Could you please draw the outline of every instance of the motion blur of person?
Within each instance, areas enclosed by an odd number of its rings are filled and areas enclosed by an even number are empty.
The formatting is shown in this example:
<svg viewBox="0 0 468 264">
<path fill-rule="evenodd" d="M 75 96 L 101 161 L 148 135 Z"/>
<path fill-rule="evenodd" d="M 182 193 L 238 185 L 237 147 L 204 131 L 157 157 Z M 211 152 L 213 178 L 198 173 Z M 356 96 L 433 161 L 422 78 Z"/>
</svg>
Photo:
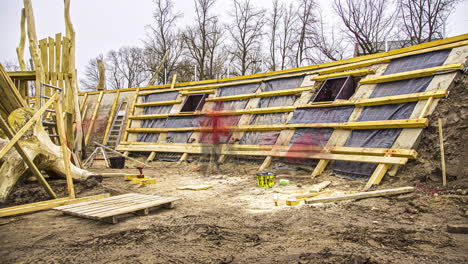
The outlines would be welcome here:
<svg viewBox="0 0 468 264">
<path fill-rule="evenodd" d="M 213 109 L 206 114 L 205 115 L 200 125 L 206 129 L 201 132 L 202 153 L 201 160 L 203 164 L 200 168 L 204 175 L 208 174 L 210 168 L 215 167 L 219 172 L 220 168 L 220 160 L 223 144 L 227 144 L 231 133 L 228 127 L 234 125 L 230 116 L 223 116 L 221 112 L 223 109 L 223 102 L 218 102 Z"/>
</svg>

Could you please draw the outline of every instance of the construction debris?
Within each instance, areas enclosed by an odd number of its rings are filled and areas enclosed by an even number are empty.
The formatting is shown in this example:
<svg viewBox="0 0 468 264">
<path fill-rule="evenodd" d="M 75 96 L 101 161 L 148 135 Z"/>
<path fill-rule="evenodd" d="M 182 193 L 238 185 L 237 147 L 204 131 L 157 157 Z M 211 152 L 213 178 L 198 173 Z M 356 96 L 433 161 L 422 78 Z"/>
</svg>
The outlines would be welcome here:
<svg viewBox="0 0 468 264">
<path fill-rule="evenodd" d="M 175 188 L 178 190 L 191 190 L 195 191 L 208 189 L 214 187 L 210 185 L 189 185 L 187 186 L 183 186 Z"/>
<path fill-rule="evenodd" d="M 376 197 L 393 195 L 407 193 L 412 192 L 416 189 L 413 187 L 403 187 L 399 188 L 391 189 L 372 191 L 368 192 L 363 192 L 351 194 L 347 194 L 333 197 L 326 197 L 320 198 L 306 199 L 305 202 L 307 204 L 314 204 L 319 203 L 336 202 L 346 200 L 360 199 Z"/>
</svg>

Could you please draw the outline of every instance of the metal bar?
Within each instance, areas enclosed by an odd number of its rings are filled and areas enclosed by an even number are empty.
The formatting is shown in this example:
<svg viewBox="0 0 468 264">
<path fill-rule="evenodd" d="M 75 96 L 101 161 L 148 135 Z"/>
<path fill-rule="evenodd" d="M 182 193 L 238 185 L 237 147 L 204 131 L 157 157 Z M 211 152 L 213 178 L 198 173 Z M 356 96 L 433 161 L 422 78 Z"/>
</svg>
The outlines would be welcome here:
<svg viewBox="0 0 468 264">
<path fill-rule="evenodd" d="M 51 85 L 45 83 L 41 83 L 42 86 L 46 86 L 54 89 L 62 91 L 62 88 L 61 88 Z"/>
</svg>

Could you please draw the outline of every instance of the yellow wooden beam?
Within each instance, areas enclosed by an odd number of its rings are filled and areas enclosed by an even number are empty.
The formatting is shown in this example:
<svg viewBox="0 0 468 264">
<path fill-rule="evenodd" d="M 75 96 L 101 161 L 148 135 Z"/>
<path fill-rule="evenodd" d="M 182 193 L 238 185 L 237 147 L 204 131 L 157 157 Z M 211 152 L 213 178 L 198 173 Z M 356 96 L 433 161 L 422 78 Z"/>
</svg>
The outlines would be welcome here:
<svg viewBox="0 0 468 264">
<path fill-rule="evenodd" d="M 94 200 L 108 197 L 111 195 L 107 194 L 102 194 L 98 195 L 79 198 L 72 199 L 68 198 L 63 198 L 46 201 L 36 203 L 32 203 L 23 205 L 4 208 L 0 209 L 0 217 L 3 217 L 15 215 L 27 213 L 39 211 L 65 205 Z"/>
<path fill-rule="evenodd" d="M 359 162 L 378 163 L 393 164 L 397 164 L 401 165 L 407 162 L 409 158 L 399 157 L 389 157 L 379 156 L 361 155 L 339 154 L 322 153 L 318 152 L 313 153 L 307 152 L 306 153 L 287 151 L 238 151 L 226 149 L 222 149 L 220 154 L 227 155 L 256 156 L 288 157 L 293 158 L 319 159 L 330 160 L 339 160 Z M 199 147 L 197 148 L 185 148 L 181 147 L 177 148 L 173 147 L 163 148 L 150 148 L 149 146 L 139 145 L 119 145 L 116 149 L 119 151 L 149 151 L 149 149 L 156 151 L 163 152 L 186 153 L 199 154 L 203 154 L 203 149 Z"/>
<path fill-rule="evenodd" d="M 312 77 L 311 80 L 318 81 L 323 81 L 327 79 L 332 78 L 348 76 L 353 76 L 357 77 L 375 73 L 375 70 L 373 69 L 362 69 L 360 70 L 355 70 L 337 73 L 330 74 L 317 76 Z"/>
<path fill-rule="evenodd" d="M 34 71 L 11 71 L 7 72 L 7 74 L 10 78 L 12 78 L 24 80 L 35 80 L 36 78 L 36 72 Z"/>
<path fill-rule="evenodd" d="M 314 89 L 313 85 L 307 87 L 298 88 L 290 89 L 286 89 L 282 90 L 265 92 L 246 94 L 219 97 L 211 98 L 206 99 L 207 102 L 218 101 L 226 101 L 241 100 L 253 98 L 271 97 L 276 96 L 281 96 L 288 95 L 299 94 L 305 91 L 309 91 Z"/>
<path fill-rule="evenodd" d="M 128 119 L 136 120 L 153 119 L 162 119 L 167 118 L 171 115 L 169 114 L 152 114 L 150 115 L 143 115 L 133 116 L 129 116 Z"/>
<path fill-rule="evenodd" d="M 82 99 L 82 101 L 80 107 L 80 112 L 83 112 L 84 104 L 85 106 L 88 97 L 88 93 L 87 95 L 86 93 Z M 83 117 L 84 119 L 84 116 Z"/>
<path fill-rule="evenodd" d="M 389 96 L 374 98 L 355 100 L 345 100 L 326 102 L 322 102 L 312 103 L 304 105 L 299 106 L 299 108 L 312 108 L 329 107 L 346 106 L 350 105 L 365 106 L 374 106 L 378 105 L 391 104 L 411 102 L 428 99 L 432 97 L 439 98 L 448 96 L 448 90 L 434 90 L 436 91 L 421 92 L 419 93 L 405 94 L 393 96 Z"/>
<path fill-rule="evenodd" d="M 131 104 L 129 109 L 130 115 L 131 116 L 133 116 L 135 111 L 135 105 L 138 99 L 140 88 L 137 88 L 136 92 L 135 93 Z M 121 141 L 126 141 L 128 138 L 128 129 L 131 127 L 132 119 L 128 119 L 126 123 L 126 125 L 123 137 L 122 136 Z"/>
<path fill-rule="evenodd" d="M 85 139 L 85 145 L 88 145 L 89 141 L 91 137 L 94 126 L 98 112 L 100 104 L 102 100 L 103 96 L 103 92 L 100 92 L 99 96 L 97 100 L 96 104 L 90 123 Z"/>
<path fill-rule="evenodd" d="M 185 95 L 202 94 L 215 94 L 216 91 L 214 90 L 196 90 L 194 91 L 181 91 L 180 93 L 181 95 Z"/>
<path fill-rule="evenodd" d="M 275 145 L 252 145 L 230 144 L 224 144 L 220 146 L 222 150 L 235 151 L 256 151 L 268 152 L 272 151 L 285 152 L 315 152 L 319 151 L 325 153 L 357 155 L 380 156 L 390 155 L 396 157 L 402 157 L 410 159 L 414 159 L 418 156 L 416 150 L 398 149 L 374 148 L 350 147 L 326 147 L 322 149 L 312 146 L 297 146 Z M 202 153 L 202 150 L 210 145 L 194 143 L 159 143 L 137 142 L 122 142 L 117 149 L 124 148 L 128 145 L 137 146 L 141 151 L 152 152 L 171 152 L 180 153 L 187 152 L 195 154 Z"/>
<path fill-rule="evenodd" d="M 403 80 L 424 77 L 431 76 L 437 73 L 441 73 L 449 71 L 457 70 L 461 70 L 465 68 L 465 65 L 462 63 L 456 63 L 452 64 L 429 68 L 417 70 L 398 73 L 380 76 L 361 79 L 360 82 L 362 84 L 373 84 Z"/>
<path fill-rule="evenodd" d="M 227 127 L 224 129 L 231 131 L 270 131 L 287 129 L 306 128 L 323 128 L 346 129 L 378 129 L 401 128 L 413 128 L 428 127 L 428 118 L 421 118 L 419 119 L 387 120 L 354 122 L 334 123 L 319 123 L 297 124 L 284 124 L 262 125 L 251 125 Z M 152 133 L 175 132 L 203 131 L 208 132 L 213 129 L 209 127 L 184 127 L 180 128 L 130 128 L 126 130 L 130 133 Z"/>
<path fill-rule="evenodd" d="M 182 103 L 182 100 L 172 100 L 170 101 L 165 101 L 153 102 L 141 103 L 137 103 L 133 106 L 138 107 L 143 107 L 158 106 L 171 105 L 178 104 Z"/>
</svg>

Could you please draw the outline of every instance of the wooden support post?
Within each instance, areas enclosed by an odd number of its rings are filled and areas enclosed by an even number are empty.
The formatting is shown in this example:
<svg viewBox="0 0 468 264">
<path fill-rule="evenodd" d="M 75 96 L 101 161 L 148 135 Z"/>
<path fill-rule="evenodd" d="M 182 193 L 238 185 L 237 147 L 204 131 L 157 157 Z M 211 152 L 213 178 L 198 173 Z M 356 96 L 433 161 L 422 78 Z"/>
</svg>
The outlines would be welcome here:
<svg viewBox="0 0 468 264">
<path fill-rule="evenodd" d="M 107 123 L 107 124 L 103 139 L 102 144 L 106 144 L 105 143 L 110 131 L 114 117 L 120 93 L 120 90 L 118 90 L 115 95 L 114 101 L 111 109 Z"/>
<path fill-rule="evenodd" d="M 156 82 L 158 75 L 162 69 L 167 58 L 169 54 L 169 51 L 167 51 L 163 57 L 158 67 L 147 84 L 147 86 L 153 86 Z"/>
<path fill-rule="evenodd" d="M 85 105 L 86 101 L 88 97 L 88 93 L 85 93 L 82 100 L 80 107 L 80 112 L 83 112 L 83 109 Z"/>
<path fill-rule="evenodd" d="M 177 74 L 174 74 L 172 80 L 171 86 L 170 89 L 174 89 L 177 77 Z"/>
<path fill-rule="evenodd" d="M 154 152 L 151 152 L 147 159 L 147 162 L 152 162 L 154 159 L 156 155 L 156 152 L 152 151 Z"/>
<path fill-rule="evenodd" d="M 58 197 L 57 196 L 45 179 L 39 170 L 33 162 L 19 144 L 17 141 L 14 146 L 25 162 L 30 170 L 38 180 L 50 197 L 54 198 Z M 7 122 L 6 122 L 0 114 L 0 127 L 9 139 L 11 140 L 14 138 L 14 134 L 12 130 L 10 128 Z"/>
<path fill-rule="evenodd" d="M 19 45 L 16 49 L 19 64 L 21 72 L 22 71 L 26 71 L 27 69 L 26 64 L 24 60 L 24 50 L 25 46 L 26 30 L 26 23 L 25 10 L 26 9 L 22 8 L 21 13 L 20 28 L 20 32 L 21 32 Z"/>
<path fill-rule="evenodd" d="M 181 163 L 187 160 L 188 156 L 188 153 L 183 153 L 179 160 L 179 163 Z"/>
<path fill-rule="evenodd" d="M 329 162 L 329 160 L 319 160 L 318 164 L 317 164 L 312 173 L 311 177 L 314 178 L 322 173 L 325 169 Z"/>
<path fill-rule="evenodd" d="M 267 156 L 258 170 L 259 171 L 263 171 L 271 165 L 272 157 L 273 156 Z"/>
<path fill-rule="evenodd" d="M 106 76 L 105 75 L 105 68 L 104 64 L 102 60 L 97 60 L 98 70 L 99 77 L 97 86 L 97 90 L 99 91 L 103 91 L 105 87 Z"/>
<path fill-rule="evenodd" d="M 129 109 L 129 115 L 127 116 L 133 116 L 134 114 L 134 112 L 135 106 L 139 96 L 140 88 L 137 88 L 135 92 L 135 94 Z M 128 139 L 128 131 L 131 126 L 132 121 L 131 119 L 127 119 L 127 122 L 123 137 L 122 136 L 121 141 L 127 141 Z"/>
<path fill-rule="evenodd" d="M 438 118 L 438 124 L 439 136 L 439 140 L 441 156 L 441 166 L 442 174 L 443 186 L 445 186 L 447 182 L 446 175 L 445 156 L 444 146 L 443 139 L 442 121 L 441 118 Z"/>
<path fill-rule="evenodd" d="M 88 145 L 89 141 L 91 137 L 95 122 L 98 112 L 101 101 L 103 96 L 103 92 L 101 91 L 98 97 L 92 118 L 91 117 L 89 128 L 85 138 L 85 145 Z"/>
<path fill-rule="evenodd" d="M 67 142 L 66 138 L 66 134 L 64 122 L 62 117 L 63 117 L 62 105 L 59 97 L 56 97 L 55 102 L 55 109 L 57 117 L 57 126 L 60 143 L 63 155 L 63 159 L 67 184 L 67 188 L 70 199 L 75 199 L 75 193 L 74 188 L 73 181 L 70 168 L 70 155 L 71 151 L 67 148 L 66 144 Z"/>
<path fill-rule="evenodd" d="M 373 186 L 371 185 L 378 184 L 379 184 L 381 180 L 384 176 L 388 170 L 390 166 L 387 164 L 379 164 L 369 179 L 364 188 L 364 190 L 367 190 Z M 383 157 L 391 157 L 391 155 L 389 154 L 387 154 Z"/>
</svg>

